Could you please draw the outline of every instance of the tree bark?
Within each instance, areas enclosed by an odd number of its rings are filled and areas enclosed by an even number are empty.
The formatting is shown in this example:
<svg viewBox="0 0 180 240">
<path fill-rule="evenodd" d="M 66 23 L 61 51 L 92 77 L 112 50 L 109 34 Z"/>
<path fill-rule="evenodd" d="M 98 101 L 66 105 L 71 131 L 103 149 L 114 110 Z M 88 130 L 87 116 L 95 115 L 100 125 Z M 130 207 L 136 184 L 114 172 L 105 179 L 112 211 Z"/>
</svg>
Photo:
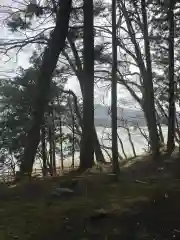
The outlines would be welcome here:
<svg viewBox="0 0 180 240">
<path fill-rule="evenodd" d="M 61 141 L 60 144 L 60 149 L 61 163 L 61 169 L 63 172 L 64 168 L 64 163 L 63 148 L 63 139 L 62 124 L 62 119 L 60 115 L 59 121 L 60 135 L 61 140 L 59 141 Z"/>
<path fill-rule="evenodd" d="M 50 124 L 48 127 L 48 133 L 49 147 L 49 160 L 51 171 L 52 174 L 53 172 L 53 150 L 52 135 L 52 127 Z"/>
<path fill-rule="evenodd" d="M 74 112 L 72 115 L 72 166 L 74 169 L 75 163 L 75 123 Z"/>
<path fill-rule="evenodd" d="M 106 163 L 101 147 L 98 137 L 97 132 L 95 128 L 95 125 L 93 130 L 94 138 L 94 148 L 96 159 L 97 162 L 102 163 Z"/>
<path fill-rule="evenodd" d="M 122 152 L 126 160 L 128 159 L 128 158 L 125 151 L 123 143 L 118 133 L 117 135 L 118 139 L 121 146 Z"/>
<path fill-rule="evenodd" d="M 118 151 L 117 132 L 117 53 L 116 26 L 116 0 L 112 0 L 112 75 L 111 94 L 111 109 L 112 117 L 111 115 L 112 121 L 112 158 L 113 172 L 118 178 L 120 171 L 118 159 Z"/>
<path fill-rule="evenodd" d="M 84 169 L 91 168 L 94 163 L 94 130 L 94 23 L 93 4 L 93 0 L 84 0 L 84 4 L 83 8 L 84 12 L 84 64 L 83 75 L 84 79 L 83 90 L 83 111 L 82 130 L 82 134 L 80 152 L 80 169 Z"/>
<path fill-rule="evenodd" d="M 141 5 L 143 24 L 144 45 L 145 48 L 146 66 L 147 69 L 146 72 L 147 81 L 144 81 L 144 110 L 147 121 L 148 129 L 149 130 L 150 142 L 151 148 L 154 156 L 157 156 L 159 153 L 159 139 L 157 127 L 156 118 L 156 113 L 154 100 L 154 96 L 153 81 L 151 59 L 150 46 L 148 30 L 147 15 L 146 8 L 146 4 L 145 0 L 141 0 Z"/>
<path fill-rule="evenodd" d="M 140 46 L 135 36 L 135 31 L 131 20 L 129 17 L 124 1 L 119 1 L 119 7 L 122 11 L 126 22 L 127 28 L 131 41 L 134 46 L 135 51 L 135 55 L 126 48 L 122 48 L 128 53 L 126 54 L 130 54 L 137 64 L 139 68 L 142 79 L 143 86 L 142 93 L 143 97 L 141 105 L 146 119 L 149 133 L 149 139 L 151 149 L 154 153 L 155 155 L 158 154 L 159 150 L 159 143 L 158 138 L 159 140 L 156 122 L 155 109 L 154 99 L 153 82 L 152 77 L 151 60 L 150 47 L 148 33 L 147 18 L 145 0 L 141 0 L 141 6 L 143 22 L 140 27 L 143 31 L 146 60 L 146 65 L 145 67 L 144 60 L 144 59 L 142 55 Z M 133 92 L 130 91 L 131 95 Z M 133 94 L 132 96 L 137 96 Z"/>
<path fill-rule="evenodd" d="M 81 61 L 79 56 L 75 45 L 73 41 L 72 41 L 70 36 L 69 35 L 68 39 L 70 46 L 74 56 L 77 67 L 77 69 L 78 70 L 74 71 L 76 75 L 78 80 L 79 80 L 80 88 L 82 93 L 82 97 L 84 94 L 83 89 L 84 79 L 82 66 Z M 94 149 L 96 157 L 96 161 L 99 162 L 105 163 L 106 162 L 100 145 L 98 137 L 95 126 L 94 127 L 94 131 L 93 129 L 94 135 Z M 79 120 L 81 118 L 81 114 L 79 114 L 77 116 Z M 77 107 L 75 110 L 76 110 L 79 108 Z M 81 125 L 80 125 L 81 127 L 83 126 Z M 77 110 L 76 113 L 77 115 Z M 75 98 L 74 99 L 75 101 Z"/>
<path fill-rule="evenodd" d="M 174 70 L 174 7 L 175 1 L 173 0 L 171 0 L 170 3 L 168 14 L 169 26 L 169 72 L 168 76 L 169 80 L 169 105 L 168 124 L 168 130 L 167 149 L 168 153 L 171 154 L 174 149 L 175 145 L 175 126 L 176 122 L 175 99 L 175 89 Z"/>
<path fill-rule="evenodd" d="M 95 125 L 93 129 L 94 139 L 94 148 L 96 159 L 96 161 L 102 163 L 106 163 L 101 147 L 99 141 L 96 129 L 95 130 Z M 73 96 L 74 102 L 74 108 L 76 115 L 78 119 L 79 124 L 82 130 L 82 118 L 78 107 L 77 98 L 75 94 L 71 91 L 68 92 Z M 81 80 L 79 79 L 81 90 L 83 95 L 82 87 L 83 88 L 81 85 L 82 85 L 82 78 Z"/>
<path fill-rule="evenodd" d="M 22 161 L 20 167 L 20 171 L 22 175 L 26 174 L 30 175 L 31 174 L 37 149 L 40 139 L 40 128 L 45 110 L 48 104 L 48 96 L 49 90 L 51 86 L 52 80 L 52 75 L 56 67 L 59 56 L 61 52 L 65 46 L 65 42 L 68 31 L 69 22 L 72 2 L 72 0 L 59 0 L 59 9 L 57 15 L 56 25 L 49 40 L 49 43 L 45 50 L 41 66 L 39 71 L 36 96 L 34 109 L 35 109 L 33 117 L 33 122 L 32 126 L 27 135 L 26 140 L 26 144 Z"/>
<path fill-rule="evenodd" d="M 71 114 L 72 126 L 72 165 L 70 165 L 74 168 L 75 163 L 74 161 L 75 159 L 74 160 L 75 155 L 74 157 L 75 153 L 75 125 L 74 110 L 74 106 L 73 108 L 71 102 L 71 98 L 72 97 L 68 96 L 68 103 L 70 110 Z"/>
<path fill-rule="evenodd" d="M 52 124 L 51 128 L 52 140 L 52 159 L 53 171 L 53 175 L 56 175 L 56 148 L 55 135 L 55 131 L 54 116 L 54 110 L 52 107 L 51 111 L 52 109 L 51 115 L 52 113 Z"/>
<path fill-rule="evenodd" d="M 47 174 L 47 154 L 46 147 L 45 132 L 45 124 L 44 121 L 41 127 L 41 138 L 42 152 L 43 168 L 43 176 L 46 176 Z"/>
</svg>

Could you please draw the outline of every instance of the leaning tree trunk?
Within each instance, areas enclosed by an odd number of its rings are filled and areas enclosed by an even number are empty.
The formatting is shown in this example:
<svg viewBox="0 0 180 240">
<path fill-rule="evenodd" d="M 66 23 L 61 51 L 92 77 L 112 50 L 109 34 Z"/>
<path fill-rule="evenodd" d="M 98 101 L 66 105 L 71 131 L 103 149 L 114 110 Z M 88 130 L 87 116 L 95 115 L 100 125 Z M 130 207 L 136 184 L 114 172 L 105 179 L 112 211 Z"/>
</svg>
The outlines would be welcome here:
<svg viewBox="0 0 180 240">
<path fill-rule="evenodd" d="M 120 10 L 122 10 L 123 15 L 125 19 L 129 36 L 134 47 L 135 53 L 135 57 L 137 65 L 138 65 L 143 82 L 143 94 L 142 92 L 143 98 L 142 105 L 141 105 L 144 112 L 147 123 L 151 148 L 151 150 L 156 154 L 154 155 L 158 154 L 159 150 L 158 131 L 157 131 L 155 111 L 154 96 L 153 81 L 151 73 L 152 73 L 151 68 L 151 60 L 149 40 L 148 32 L 147 19 L 146 8 L 145 1 L 143 0 L 141 2 L 142 17 L 143 22 L 141 24 L 141 19 L 139 18 L 141 26 L 142 28 L 143 26 L 143 35 L 145 47 L 146 62 L 146 66 L 145 67 L 144 61 L 144 57 L 141 52 L 141 48 L 138 39 L 136 39 L 136 34 L 134 29 L 133 22 L 130 17 L 125 4 L 126 1 L 118 1 Z M 135 96 L 136 100 L 139 99 L 136 94 L 133 93 L 133 91 L 130 91 L 133 97 Z M 129 55 L 129 50 L 125 48 L 125 50 Z"/>
<path fill-rule="evenodd" d="M 93 5 L 93 0 L 84 0 L 84 64 L 83 75 L 84 79 L 83 90 L 83 113 L 82 128 L 82 132 L 80 152 L 80 169 L 84 170 L 93 166 L 94 162 L 94 29 L 94 25 L 93 20 L 94 22 Z"/>
<path fill-rule="evenodd" d="M 174 71 L 174 7 L 175 1 L 173 0 L 171 0 L 170 3 L 168 15 L 169 25 L 169 93 L 169 106 L 168 125 L 168 131 L 167 150 L 170 155 L 174 149 L 175 145 L 175 126 L 176 122 L 175 103 L 175 90 Z"/>
<path fill-rule="evenodd" d="M 113 173 L 115 173 L 117 177 L 118 176 L 120 171 L 118 159 L 118 154 L 117 129 L 117 55 L 116 30 L 116 0 L 112 0 L 112 71 L 111 98 L 111 103 L 112 123 L 112 157 Z"/>
<path fill-rule="evenodd" d="M 59 56 L 61 52 L 65 46 L 65 42 L 68 31 L 69 22 L 72 2 L 72 0 L 59 0 L 59 9 L 57 15 L 56 25 L 53 31 L 49 40 L 49 43 L 45 50 L 41 66 L 39 70 L 38 81 L 37 85 L 35 102 L 33 120 L 33 124 L 30 130 L 27 135 L 26 140 L 26 145 L 24 151 L 24 153 L 20 167 L 20 171 L 22 175 L 26 174 L 30 175 L 31 174 L 37 149 L 40 139 L 40 128 L 45 110 L 48 104 L 49 94 L 49 90 L 51 87 L 52 79 L 52 75 L 56 67 Z"/>
<path fill-rule="evenodd" d="M 143 24 L 143 32 L 145 51 L 147 74 L 146 75 L 147 81 L 144 81 L 145 84 L 144 89 L 144 110 L 147 121 L 150 139 L 150 144 L 153 155 L 156 156 L 159 154 L 159 139 L 156 120 L 156 115 L 154 99 L 153 78 L 152 71 L 150 47 L 147 18 L 146 6 L 146 2 L 145 0 L 141 0 L 141 5 Z"/>
<path fill-rule="evenodd" d="M 97 132 L 95 128 L 95 125 L 94 127 L 94 133 L 93 131 L 94 135 L 94 148 L 96 159 L 97 162 L 102 163 L 106 163 L 101 147 L 98 137 Z"/>
</svg>

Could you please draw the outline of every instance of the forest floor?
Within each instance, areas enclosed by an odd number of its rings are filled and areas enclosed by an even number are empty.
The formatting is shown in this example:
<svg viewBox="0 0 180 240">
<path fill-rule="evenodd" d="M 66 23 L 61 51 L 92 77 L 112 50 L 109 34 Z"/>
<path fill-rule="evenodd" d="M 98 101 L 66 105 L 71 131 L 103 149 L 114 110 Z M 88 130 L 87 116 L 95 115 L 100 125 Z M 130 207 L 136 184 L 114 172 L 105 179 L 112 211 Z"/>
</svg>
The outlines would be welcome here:
<svg viewBox="0 0 180 240">
<path fill-rule="evenodd" d="M 56 197 L 51 195 L 53 187 L 59 185 L 67 187 L 71 182 L 72 176 L 67 176 L 51 180 L 34 180 L 30 183 L 26 182 L 20 184 L 14 187 L 10 187 L 3 185 L 0 186 L 0 240 L 11 240 L 15 239 L 24 240 L 43 240 L 78 239 L 96 239 L 147 240 L 155 239 L 162 240 L 180 239 L 180 157 L 177 156 L 165 161 L 156 161 L 156 163 L 150 160 L 136 162 L 128 167 L 121 168 L 121 179 L 117 182 L 113 181 L 113 176 L 106 173 L 98 173 L 90 175 L 86 174 L 78 178 L 78 184 L 74 194 L 70 196 Z"/>
</svg>

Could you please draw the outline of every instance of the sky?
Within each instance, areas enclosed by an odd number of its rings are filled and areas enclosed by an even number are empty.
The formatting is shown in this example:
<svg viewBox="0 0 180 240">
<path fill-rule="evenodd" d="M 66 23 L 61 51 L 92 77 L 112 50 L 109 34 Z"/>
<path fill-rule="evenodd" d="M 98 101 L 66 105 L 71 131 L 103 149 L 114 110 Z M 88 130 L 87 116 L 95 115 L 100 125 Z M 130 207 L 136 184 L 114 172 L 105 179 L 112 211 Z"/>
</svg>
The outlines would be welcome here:
<svg viewBox="0 0 180 240">
<path fill-rule="evenodd" d="M 3 78 L 4 76 L 11 75 L 15 75 L 17 71 L 18 67 L 22 66 L 23 68 L 27 68 L 29 65 L 28 60 L 31 55 L 33 49 L 28 47 L 29 48 L 26 48 L 17 55 L 15 51 L 10 52 L 8 57 L 3 55 L 0 52 L 0 78 Z M 19 2 L 22 2 L 22 0 L 0 0 L 0 19 L 1 23 L 0 30 L 0 43 L 2 39 L 11 38 L 11 39 L 18 38 L 19 38 L 20 34 L 16 33 L 13 34 L 8 31 L 7 27 L 5 27 L 3 23 L 2 25 L 4 19 L 7 14 L 7 9 L 4 9 L 3 5 L 7 5 L 7 4 L 15 6 L 18 6 Z M 101 104 L 110 105 L 111 96 L 110 89 L 106 87 L 101 83 L 95 85 L 95 103 Z M 120 86 L 118 86 L 118 100 L 119 104 L 118 105 L 122 107 L 135 108 L 133 107 L 139 108 L 138 104 L 134 104 L 134 100 L 133 99 L 130 95 L 125 89 L 124 87 Z M 68 81 L 66 88 L 74 91 L 78 97 L 81 97 L 81 93 L 78 81 L 77 82 L 76 77 L 71 77 Z"/>
</svg>

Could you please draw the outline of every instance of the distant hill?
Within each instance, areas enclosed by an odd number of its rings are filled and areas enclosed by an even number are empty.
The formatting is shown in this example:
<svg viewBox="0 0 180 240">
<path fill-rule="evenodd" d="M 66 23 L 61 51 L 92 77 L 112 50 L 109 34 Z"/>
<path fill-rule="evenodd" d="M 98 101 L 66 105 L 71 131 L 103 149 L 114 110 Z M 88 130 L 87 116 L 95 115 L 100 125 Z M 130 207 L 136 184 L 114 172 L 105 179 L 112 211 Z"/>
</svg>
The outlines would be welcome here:
<svg viewBox="0 0 180 240">
<path fill-rule="evenodd" d="M 133 126 L 137 124 L 138 122 L 139 126 L 146 126 L 146 123 L 143 112 L 140 110 L 136 109 L 122 108 L 118 107 L 117 109 L 118 117 L 118 125 L 119 127 L 124 125 L 124 123 L 126 120 L 129 126 Z M 95 118 L 95 126 L 103 126 L 110 127 L 111 125 L 111 118 L 109 112 L 110 114 L 110 107 L 98 104 L 95 104 L 95 110 L 94 114 Z M 165 124 L 166 123 L 164 119 L 161 119 L 161 122 Z"/>
</svg>

